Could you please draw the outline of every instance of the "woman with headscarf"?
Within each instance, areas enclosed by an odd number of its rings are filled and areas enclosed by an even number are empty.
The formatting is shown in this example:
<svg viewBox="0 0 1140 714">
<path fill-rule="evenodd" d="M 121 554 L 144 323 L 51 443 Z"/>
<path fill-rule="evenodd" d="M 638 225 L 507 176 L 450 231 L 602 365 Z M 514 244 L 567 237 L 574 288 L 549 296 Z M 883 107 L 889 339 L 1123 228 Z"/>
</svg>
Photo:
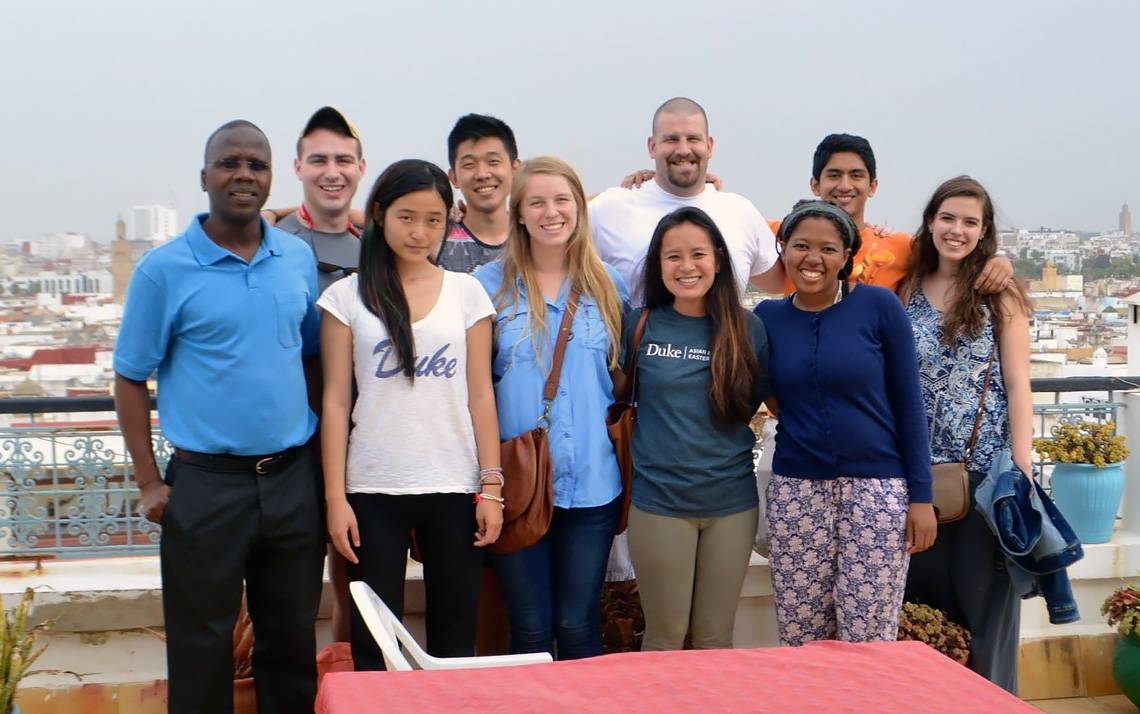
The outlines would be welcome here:
<svg viewBox="0 0 1140 714">
<path fill-rule="evenodd" d="M 770 345 L 770 371 L 779 414 L 772 478 L 767 490 L 768 544 L 781 643 L 793 645 L 820 639 L 860 641 L 895 640 L 910 554 L 929 548 L 935 537 L 927 429 L 910 322 L 897 297 L 885 288 L 847 282 L 860 241 L 858 229 L 844 210 L 822 201 L 800 201 L 782 223 L 778 237 L 784 269 L 797 289 L 789 297 L 762 302 L 755 311 L 767 328 Z"/>
</svg>

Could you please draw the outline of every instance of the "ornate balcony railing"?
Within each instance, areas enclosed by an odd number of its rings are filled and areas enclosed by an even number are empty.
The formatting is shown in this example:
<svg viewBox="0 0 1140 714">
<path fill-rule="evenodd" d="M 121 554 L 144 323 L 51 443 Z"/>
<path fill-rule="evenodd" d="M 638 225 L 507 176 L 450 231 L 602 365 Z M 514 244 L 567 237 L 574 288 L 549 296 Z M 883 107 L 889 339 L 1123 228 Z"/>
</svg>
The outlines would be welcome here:
<svg viewBox="0 0 1140 714">
<path fill-rule="evenodd" d="M 74 558 L 157 553 L 160 529 L 139 515 L 139 491 L 133 479 L 133 470 L 109 397 L 0 399 L 0 438 L 0 559 L 33 557 Z M 1046 435 L 1058 421 L 1117 419 L 1124 405 L 1122 392 L 1140 388 L 1140 377 L 1081 377 L 1032 380 L 1035 397 L 1052 393 L 1052 401 L 1034 404 L 1036 435 Z M 165 464 L 172 448 L 155 426 L 154 449 L 161 469 Z M 1042 464 L 1047 476 L 1050 464 Z"/>
<path fill-rule="evenodd" d="M 138 515 L 139 491 L 133 480 L 133 470 L 109 397 L 0 399 L 0 415 L 5 415 L 7 424 L 0 429 L 0 558 L 76 558 L 157 553 L 160 528 Z M 156 429 L 153 448 L 161 468 L 168 460 L 171 447 Z"/>
</svg>

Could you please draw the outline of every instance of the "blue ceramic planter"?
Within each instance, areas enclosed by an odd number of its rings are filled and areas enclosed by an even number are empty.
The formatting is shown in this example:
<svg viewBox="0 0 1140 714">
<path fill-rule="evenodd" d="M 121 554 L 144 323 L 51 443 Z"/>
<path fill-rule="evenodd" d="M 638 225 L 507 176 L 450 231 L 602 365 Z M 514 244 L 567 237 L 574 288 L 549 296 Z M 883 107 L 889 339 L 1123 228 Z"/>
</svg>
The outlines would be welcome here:
<svg viewBox="0 0 1140 714">
<path fill-rule="evenodd" d="M 1107 543 L 1111 540 L 1116 517 L 1122 497 L 1124 482 L 1123 462 L 1098 468 L 1090 464 L 1056 463 L 1051 477 L 1052 495 L 1057 505 L 1083 544 Z"/>
</svg>

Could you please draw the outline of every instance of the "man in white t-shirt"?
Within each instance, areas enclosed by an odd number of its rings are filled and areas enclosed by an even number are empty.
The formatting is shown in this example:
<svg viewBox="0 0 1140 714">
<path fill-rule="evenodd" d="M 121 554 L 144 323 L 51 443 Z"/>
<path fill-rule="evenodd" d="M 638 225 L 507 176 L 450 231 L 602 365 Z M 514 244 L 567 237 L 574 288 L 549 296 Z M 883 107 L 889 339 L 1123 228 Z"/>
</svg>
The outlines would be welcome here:
<svg viewBox="0 0 1140 714">
<path fill-rule="evenodd" d="M 694 206 L 704 210 L 716 223 L 728 246 L 737 285 L 742 296 L 749 282 L 766 292 L 781 293 L 784 274 L 776 250 L 776 240 L 765 219 L 749 200 L 738 194 L 723 192 L 706 183 L 708 164 L 713 152 L 714 140 L 709 134 L 707 117 L 703 108 L 691 99 L 679 97 L 666 101 L 654 113 L 647 151 L 656 164 L 655 178 L 636 189 L 611 188 L 593 198 L 589 204 L 589 216 L 594 243 L 601 257 L 619 271 L 629 287 L 631 304 L 635 307 L 643 304 L 642 271 L 646 252 L 656 226 L 665 215 L 681 207 Z M 625 537 L 620 535 L 615 541 L 607 571 L 608 581 L 628 580 L 635 577 Z"/>
<path fill-rule="evenodd" d="M 703 108 L 691 99 L 676 97 L 662 104 L 654 114 L 647 150 L 656 163 L 655 178 L 638 189 L 610 188 L 589 202 L 589 213 L 594 242 L 601 257 L 617 269 L 630 287 L 631 299 L 635 306 L 642 303 L 641 276 L 644 259 L 653 232 L 661 218 L 680 207 L 695 206 L 709 214 L 721 231 L 729 249 L 738 286 L 742 295 L 749 282 L 766 292 L 781 293 L 783 273 L 777 260 L 776 241 L 765 219 L 749 200 L 737 194 L 719 191 L 705 182 L 708 164 L 713 152 L 714 140 L 709 134 L 707 117 Z"/>
</svg>

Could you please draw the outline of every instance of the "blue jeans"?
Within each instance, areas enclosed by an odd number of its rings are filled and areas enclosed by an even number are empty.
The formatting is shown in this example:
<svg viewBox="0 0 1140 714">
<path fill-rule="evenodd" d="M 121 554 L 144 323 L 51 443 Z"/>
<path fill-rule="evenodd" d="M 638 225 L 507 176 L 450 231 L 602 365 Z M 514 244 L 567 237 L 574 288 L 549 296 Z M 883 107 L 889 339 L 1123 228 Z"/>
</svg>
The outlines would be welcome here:
<svg viewBox="0 0 1140 714">
<path fill-rule="evenodd" d="M 599 607 L 607 562 L 621 503 L 620 496 L 607 505 L 584 508 L 555 508 L 550 529 L 536 545 L 505 555 L 491 557 L 505 598 L 511 633 L 510 653 L 555 652 L 554 645 L 557 640 L 557 658 L 565 660 L 594 656 L 602 653 Z"/>
</svg>

